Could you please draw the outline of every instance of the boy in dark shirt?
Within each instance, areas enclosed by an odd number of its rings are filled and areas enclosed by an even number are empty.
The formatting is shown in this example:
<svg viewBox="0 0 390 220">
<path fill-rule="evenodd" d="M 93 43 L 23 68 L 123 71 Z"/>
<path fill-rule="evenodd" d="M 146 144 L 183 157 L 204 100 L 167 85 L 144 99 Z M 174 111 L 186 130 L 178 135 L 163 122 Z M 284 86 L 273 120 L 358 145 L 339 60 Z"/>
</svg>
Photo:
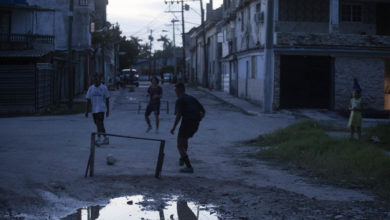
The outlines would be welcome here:
<svg viewBox="0 0 390 220">
<path fill-rule="evenodd" d="M 145 112 L 145 119 L 148 125 L 146 132 L 149 132 L 152 128 L 151 123 L 149 117 L 152 112 L 154 112 L 156 119 L 156 132 L 158 132 L 159 124 L 160 103 L 160 101 L 161 97 L 162 99 L 162 88 L 158 85 L 159 81 L 157 77 L 153 77 L 152 80 L 152 84 L 148 89 L 147 93 L 150 98 L 150 100 Z"/>
<path fill-rule="evenodd" d="M 191 164 L 187 154 L 188 146 L 188 139 L 192 137 L 197 132 L 200 122 L 206 113 L 204 108 L 197 99 L 185 93 L 185 87 L 183 83 L 178 83 L 175 87 L 175 91 L 178 98 L 176 102 L 175 110 L 176 116 L 173 128 L 170 130 L 173 135 L 176 128 L 181 119 L 181 124 L 179 130 L 178 136 L 177 143 L 178 150 L 180 154 L 180 164 L 181 166 L 185 164 L 186 168 L 181 169 L 180 172 L 193 173 L 193 168 Z"/>
</svg>

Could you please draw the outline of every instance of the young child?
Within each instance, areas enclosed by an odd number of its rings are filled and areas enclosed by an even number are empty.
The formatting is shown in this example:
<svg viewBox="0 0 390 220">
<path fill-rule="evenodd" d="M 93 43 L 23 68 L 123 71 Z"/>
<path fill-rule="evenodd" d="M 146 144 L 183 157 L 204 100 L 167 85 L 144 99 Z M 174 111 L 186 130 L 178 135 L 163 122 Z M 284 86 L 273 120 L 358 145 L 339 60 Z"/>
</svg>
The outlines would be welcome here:
<svg viewBox="0 0 390 220">
<path fill-rule="evenodd" d="M 147 123 L 148 127 L 146 131 L 147 132 L 149 132 L 152 128 L 151 123 L 149 117 L 152 112 L 154 112 L 156 120 L 156 133 L 158 132 L 159 124 L 160 103 L 160 101 L 161 97 L 162 99 L 162 88 L 158 85 L 159 81 L 157 77 L 153 77 L 152 80 L 152 84 L 148 89 L 147 93 L 150 98 L 149 103 L 146 109 L 145 114 L 145 119 Z"/>
<path fill-rule="evenodd" d="M 104 116 L 109 117 L 109 100 L 110 96 L 107 87 L 103 84 L 98 76 L 94 76 L 94 84 L 89 87 L 86 97 L 87 100 L 85 117 L 88 117 L 89 107 L 92 103 L 92 113 L 94 122 L 97 128 L 97 132 L 100 133 L 106 133 L 104 125 Z M 104 139 L 105 140 L 101 141 L 101 135 L 98 133 L 98 137 L 96 141 L 96 145 L 109 144 L 109 140 L 107 136 L 104 135 Z"/>
<path fill-rule="evenodd" d="M 348 125 L 350 127 L 351 135 L 351 140 L 352 138 L 353 140 L 355 131 L 357 131 L 359 141 L 361 137 L 362 116 L 362 105 L 360 95 L 360 90 L 354 90 L 353 95 L 353 97 L 350 102 L 350 115 Z"/>
</svg>

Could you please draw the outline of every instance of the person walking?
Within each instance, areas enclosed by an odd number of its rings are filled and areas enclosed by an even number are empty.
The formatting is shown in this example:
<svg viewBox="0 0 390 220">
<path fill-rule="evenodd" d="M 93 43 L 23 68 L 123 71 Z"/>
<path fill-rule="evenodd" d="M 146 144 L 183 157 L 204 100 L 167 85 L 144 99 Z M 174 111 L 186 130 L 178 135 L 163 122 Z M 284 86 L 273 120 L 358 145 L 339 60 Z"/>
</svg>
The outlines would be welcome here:
<svg viewBox="0 0 390 220">
<path fill-rule="evenodd" d="M 180 156 L 179 162 L 180 166 L 186 165 L 186 167 L 180 170 L 180 172 L 187 173 L 193 173 L 194 171 L 189 159 L 187 152 L 188 148 L 188 139 L 192 137 L 197 131 L 199 127 L 199 124 L 203 117 L 205 116 L 206 112 L 204 108 L 196 98 L 185 93 L 185 87 L 183 83 L 178 83 L 175 87 L 175 91 L 178 98 L 175 105 L 175 111 L 176 117 L 171 133 L 173 135 L 178 124 L 181 119 L 181 124 L 179 130 L 177 140 L 177 146 Z"/>
<path fill-rule="evenodd" d="M 360 95 L 360 91 L 362 90 L 354 90 L 353 95 L 353 97 L 350 102 L 350 115 L 348 125 L 350 127 L 351 137 L 349 138 L 353 139 L 355 131 L 356 131 L 358 135 L 358 139 L 360 140 L 361 136 L 362 116 L 362 105 Z"/>
<path fill-rule="evenodd" d="M 92 103 L 92 113 L 94 122 L 97 128 L 98 136 L 96 141 L 96 145 L 109 144 L 109 138 L 105 135 L 106 131 L 104 125 L 104 116 L 109 117 L 109 100 L 110 96 L 107 87 L 103 84 L 101 82 L 100 78 L 96 75 L 93 79 L 94 84 L 89 87 L 86 97 L 87 101 L 86 106 L 85 118 L 86 116 L 88 119 L 89 107 Z M 101 140 L 101 133 L 103 133 L 104 138 L 105 139 Z"/>
<path fill-rule="evenodd" d="M 148 132 L 153 129 L 152 128 L 151 123 L 149 116 L 153 111 L 155 115 L 156 125 L 156 133 L 158 132 L 159 126 L 160 103 L 160 102 L 163 92 L 162 88 L 158 85 L 160 83 L 159 82 L 158 78 L 154 76 L 152 79 L 152 85 L 148 88 L 147 92 L 149 97 L 150 97 L 148 105 L 145 112 L 145 119 L 147 123 L 148 127 L 146 131 L 147 132 Z"/>
</svg>

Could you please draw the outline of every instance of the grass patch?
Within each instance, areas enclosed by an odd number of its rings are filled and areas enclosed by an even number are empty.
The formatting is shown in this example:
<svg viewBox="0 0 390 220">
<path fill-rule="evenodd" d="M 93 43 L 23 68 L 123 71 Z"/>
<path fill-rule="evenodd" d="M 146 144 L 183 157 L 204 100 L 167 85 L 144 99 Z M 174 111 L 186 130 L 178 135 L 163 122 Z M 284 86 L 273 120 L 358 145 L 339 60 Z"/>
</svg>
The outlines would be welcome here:
<svg viewBox="0 0 390 220">
<path fill-rule="evenodd" d="M 384 123 L 382 124 L 378 124 L 377 126 L 369 128 L 366 130 L 365 139 L 368 140 L 373 136 L 375 136 L 379 137 L 380 141 L 380 143 L 377 143 L 378 146 L 388 151 L 390 151 L 390 123 Z"/>
<path fill-rule="evenodd" d="M 390 195 L 390 157 L 381 150 L 370 143 L 363 141 L 352 141 L 345 139 L 334 139 L 326 135 L 323 127 L 318 123 L 314 121 L 304 121 L 276 131 L 273 133 L 264 135 L 256 140 L 256 146 L 268 146 L 257 153 L 256 157 L 274 159 L 287 162 L 291 162 L 302 168 L 323 179 L 332 181 L 337 184 L 348 184 L 366 188 L 374 189 L 382 195 Z"/>
</svg>

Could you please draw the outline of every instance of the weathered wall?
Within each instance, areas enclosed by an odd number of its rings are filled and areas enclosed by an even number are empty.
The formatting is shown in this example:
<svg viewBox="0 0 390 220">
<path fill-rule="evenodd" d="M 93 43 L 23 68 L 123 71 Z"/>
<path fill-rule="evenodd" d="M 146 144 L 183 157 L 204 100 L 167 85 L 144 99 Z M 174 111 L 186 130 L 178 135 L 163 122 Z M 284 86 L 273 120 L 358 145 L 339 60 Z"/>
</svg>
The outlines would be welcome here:
<svg viewBox="0 0 390 220">
<path fill-rule="evenodd" d="M 318 33 L 314 34 L 300 33 L 277 33 L 276 38 L 276 44 L 280 46 L 309 46 L 332 47 L 336 46 L 341 48 L 350 47 L 357 47 L 355 48 L 368 47 L 386 48 L 390 47 L 390 36 L 365 35 L 358 35 L 336 34 L 322 34 Z"/>
<path fill-rule="evenodd" d="M 40 12 L 36 12 L 34 29 L 35 28 L 34 32 L 35 34 L 44 35 L 49 35 L 54 36 L 54 31 L 55 19 L 54 21 L 55 16 L 55 12 L 39 11 Z"/>
<path fill-rule="evenodd" d="M 276 32 L 292 32 L 311 33 L 328 33 L 329 31 L 329 23 L 321 22 L 300 22 L 278 21 L 275 26 Z"/>
<path fill-rule="evenodd" d="M 353 83 L 353 78 L 356 77 L 360 79 L 360 83 L 362 87 L 362 100 L 364 104 L 364 108 L 368 109 L 383 110 L 384 108 L 384 61 L 382 58 L 360 57 L 335 57 L 335 110 L 344 110 L 348 108 L 349 101 L 350 101 Z"/>
<path fill-rule="evenodd" d="M 246 98 L 252 101 L 257 103 L 262 104 L 264 99 L 264 76 L 265 78 L 264 69 L 264 55 L 256 53 L 257 54 L 249 54 L 242 56 L 238 58 L 238 93 L 239 97 Z M 252 75 L 252 64 L 253 66 L 252 59 L 253 55 L 255 58 L 257 67 L 256 68 L 256 73 L 254 77 Z M 248 66 L 246 65 L 248 61 Z"/>
</svg>

